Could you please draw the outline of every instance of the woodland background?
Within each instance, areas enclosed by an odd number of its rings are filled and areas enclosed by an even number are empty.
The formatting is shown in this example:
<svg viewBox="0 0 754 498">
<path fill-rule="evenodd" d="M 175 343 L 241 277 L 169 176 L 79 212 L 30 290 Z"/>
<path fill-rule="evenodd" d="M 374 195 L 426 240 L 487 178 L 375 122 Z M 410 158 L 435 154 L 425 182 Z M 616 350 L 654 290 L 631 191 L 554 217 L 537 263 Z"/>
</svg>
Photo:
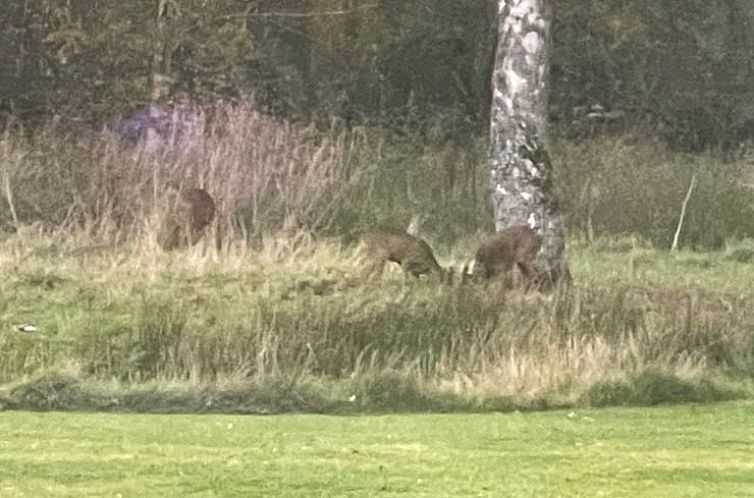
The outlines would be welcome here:
<svg viewBox="0 0 754 498">
<path fill-rule="evenodd" d="M 387 190 L 409 191 L 406 196 L 370 206 L 371 217 L 356 224 L 379 224 L 389 219 L 403 221 L 416 204 L 435 211 L 394 172 L 414 168 L 414 177 L 436 176 L 449 205 L 443 218 L 461 217 L 457 222 L 435 221 L 435 232 L 455 232 L 453 226 L 479 226 L 486 201 L 485 144 L 489 117 L 490 77 L 497 22 L 495 2 L 486 0 L 363 0 L 178 0 L 162 3 L 165 16 L 158 26 L 158 2 L 103 0 L 12 0 L 0 6 L 0 126 L 29 134 L 51 126 L 75 137 L 96 130 L 115 115 L 127 115 L 150 102 L 156 61 L 168 78 L 170 91 L 164 100 L 188 100 L 210 107 L 245 104 L 274 121 L 314 126 L 321 131 L 366 129 L 394 155 L 376 168 L 393 179 Z M 693 174 L 701 181 L 691 204 L 685 244 L 692 247 L 719 248 L 725 238 L 754 235 L 746 153 L 754 131 L 754 6 L 747 0 L 679 1 L 553 0 L 550 115 L 563 207 L 572 233 L 636 233 L 659 245 L 669 244 L 679 206 Z M 61 216 L 23 208 L 24 195 L 16 195 L 18 216 L 27 221 L 42 217 L 60 221 Z M 344 233 L 364 215 L 352 213 L 335 225 Z"/>
<path fill-rule="evenodd" d="M 0 115 L 6 123 L 12 118 L 32 127 L 54 117 L 94 128 L 114 114 L 127 113 L 149 101 L 154 53 L 161 46 L 171 67 L 172 93 L 204 103 L 252 99 L 261 109 L 280 118 L 324 122 L 337 117 L 351 124 L 380 124 L 392 130 L 420 131 L 437 122 L 454 135 L 483 132 L 487 125 L 491 61 L 497 23 L 495 2 L 484 0 L 357 1 L 353 0 L 175 0 L 162 33 L 156 30 L 157 2 L 13 0 L 0 5 Z M 582 107 L 598 106 L 623 113 L 620 126 L 637 125 L 682 150 L 731 150 L 750 137 L 754 123 L 754 75 L 752 70 L 754 6 L 747 0 L 682 1 L 553 0 L 551 116 L 555 130 L 567 136 L 583 136 L 594 130 L 586 122 L 574 123 Z"/>
<path fill-rule="evenodd" d="M 484 285 L 438 285 L 391 271 L 375 284 L 363 282 L 351 242 L 364 230 L 385 226 L 404 229 L 414 214 L 426 215 L 421 232 L 446 268 L 461 268 L 493 230 L 486 161 L 492 63 L 497 21 L 495 1 L 447 0 L 161 0 L 15 0 L 0 2 L 0 188 L 0 408 L 242 412 L 412 410 L 497 410 L 715 400 L 751 396 L 754 376 L 751 285 L 754 269 L 754 172 L 750 149 L 754 127 L 754 4 L 747 0 L 552 0 L 550 118 L 557 198 L 566 221 L 574 288 L 550 295 L 490 292 Z M 163 251 L 155 241 L 167 181 L 175 179 L 206 188 L 217 200 L 221 250 L 206 242 L 181 251 Z M 158 149 L 118 141 L 101 130 L 116 115 L 128 116 L 152 102 L 157 79 L 169 88 L 156 103 L 194 102 L 196 129 Z M 678 251 L 668 252 L 693 178 Z"/>
</svg>

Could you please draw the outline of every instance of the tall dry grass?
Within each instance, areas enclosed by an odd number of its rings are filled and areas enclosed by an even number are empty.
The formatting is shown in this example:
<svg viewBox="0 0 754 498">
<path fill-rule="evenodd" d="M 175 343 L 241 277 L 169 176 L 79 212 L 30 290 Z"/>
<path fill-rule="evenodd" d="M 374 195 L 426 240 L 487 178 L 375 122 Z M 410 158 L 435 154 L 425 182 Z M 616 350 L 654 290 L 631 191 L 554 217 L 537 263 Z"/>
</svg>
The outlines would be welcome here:
<svg viewBox="0 0 754 498">
<path fill-rule="evenodd" d="M 623 137 L 600 137 L 582 142 L 559 140 L 553 143 L 553 157 L 557 167 L 556 184 L 561 207 L 566 215 L 571 234 L 594 240 L 607 235 L 638 234 L 660 248 L 670 248 L 679 219 L 681 208 L 693 176 L 698 180 L 688 202 L 688 208 L 680 235 L 680 247 L 702 250 L 721 248 L 727 238 L 754 236 L 754 193 L 751 179 L 754 174 L 750 158 L 726 163 L 711 154 L 688 154 L 671 151 L 664 145 L 646 140 L 640 141 L 627 135 Z"/>
<path fill-rule="evenodd" d="M 294 219 L 315 228 L 326 224 L 328 210 L 359 177 L 354 165 L 365 146 L 365 135 L 334 128 L 325 132 L 277 121 L 244 106 L 226 106 L 214 109 L 211 115 L 199 108 L 183 109 L 190 119 L 183 118 L 181 132 L 160 142 L 144 141 L 134 145 L 121 143 L 106 132 L 99 134 L 68 133 L 51 125 L 30 135 L 6 131 L 0 139 L 0 170 L 3 196 L 9 210 L 0 217 L 0 223 L 7 228 L 36 223 L 62 237 L 81 232 L 103 243 L 115 243 L 149 237 L 155 228 L 154 220 L 164 202 L 165 184 L 170 181 L 206 189 L 217 201 L 219 223 L 227 230 L 240 225 L 233 221 L 243 216 L 245 229 L 269 229 L 281 226 L 284 219 Z"/>
<path fill-rule="evenodd" d="M 0 223 L 16 232 L 0 238 L 0 267 L 7 275 L 0 288 L 0 337 L 0 380 L 6 382 L 64 367 L 80 377 L 126 382 L 182 382 L 194 388 L 214 383 L 281 380 L 291 387 L 303 379 L 331 381 L 348 390 L 397 404 L 416 386 L 464 395 L 521 396 L 523 400 L 575 396 L 596 384 L 631 380 L 650 370 L 689 380 L 719 376 L 735 380 L 751 377 L 752 345 L 750 299 L 719 308 L 715 299 L 687 298 L 687 294 L 645 295 L 611 279 L 609 287 L 577 283 L 593 276 L 583 272 L 572 292 L 543 297 L 513 293 L 497 295 L 480 286 L 444 287 L 387 277 L 374 285 L 358 280 L 348 250 L 337 240 L 316 240 L 312 233 L 336 221 L 338 229 L 371 227 L 387 219 L 403 227 L 415 210 L 428 214 L 427 233 L 447 236 L 454 250 L 438 245 L 442 263 L 467 260 L 480 240 L 462 237 L 481 210 L 461 194 L 438 202 L 437 194 L 443 182 L 431 151 L 415 162 L 405 149 L 383 150 L 366 131 L 318 130 L 277 122 L 244 107 L 224 107 L 209 115 L 196 108 L 187 129 L 160 145 L 126 145 L 105 134 L 72 135 L 51 126 L 32 135 L 7 131 L 0 141 L 0 178 L 7 211 L 0 211 Z M 684 194 L 684 182 L 667 187 L 683 170 L 683 158 L 619 142 L 586 150 L 569 143 L 563 152 L 565 208 L 581 224 L 588 216 L 597 233 L 626 230 L 646 213 L 655 225 L 636 223 L 638 233 L 650 229 L 673 234 L 675 194 Z M 156 242 L 168 180 L 206 188 L 216 199 L 225 241 L 220 259 L 208 256 L 207 243 L 174 254 L 158 250 Z M 713 167 L 707 164 L 698 195 L 692 199 L 686 233 L 702 233 L 705 199 L 722 199 L 730 174 L 713 183 Z M 690 271 L 687 263 L 667 267 L 658 255 L 633 254 L 634 240 L 622 266 L 661 268 L 670 276 Z M 26 336 L 13 327 L 23 320 L 35 320 L 45 332 Z M 588 249 L 569 253 L 572 258 L 593 260 L 599 239 Z M 737 196 L 716 211 L 740 215 Z M 592 209 L 585 213 L 578 199 L 586 184 Z M 741 245 L 735 259 L 749 261 L 751 249 Z M 602 266 L 590 271 L 600 276 L 613 270 Z M 624 393 L 632 387 L 618 384 L 612 392 Z"/>
<path fill-rule="evenodd" d="M 199 386 L 285 379 L 293 385 L 306 378 L 345 383 L 373 380 L 389 390 L 395 377 L 462 396 L 514 396 L 524 399 L 576 398 L 591 386 L 608 381 L 625 381 L 650 370 L 690 381 L 714 378 L 734 380 L 752 378 L 752 298 L 744 296 L 724 302 L 718 294 L 695 290 L 687 291 L 589 285 L 547 295 L 505 292 L 469 283 L 444 286 L 431 281 L 405 279 L 397 267 L 378 282 L 362 282 L 355 255 L 335 242 L 302 241 L 299 247 L 271 245 L 237 258 L 226 254 L 220 263 L 211 264 L 195 249 L 146 261 L 142 255 L 114 263 L 112 253 L 88 254 L 78 266 L 74 256 L 35 256 L 36 261 L 21 262 L 8 283 L 0 284 L 0 295 L 22 291 L 27 298 L 6 299 L 0 306 L 3 327 L 32 318 L 43 332 L 36 335 L 13 331 L 0 334 L 0 383 L 64 366 L 81 378 L 116 379 L 127 384 L 155 381 Z M 43 311 L 27 304 L 30 297 L 45 303 Z"/>
</svg>

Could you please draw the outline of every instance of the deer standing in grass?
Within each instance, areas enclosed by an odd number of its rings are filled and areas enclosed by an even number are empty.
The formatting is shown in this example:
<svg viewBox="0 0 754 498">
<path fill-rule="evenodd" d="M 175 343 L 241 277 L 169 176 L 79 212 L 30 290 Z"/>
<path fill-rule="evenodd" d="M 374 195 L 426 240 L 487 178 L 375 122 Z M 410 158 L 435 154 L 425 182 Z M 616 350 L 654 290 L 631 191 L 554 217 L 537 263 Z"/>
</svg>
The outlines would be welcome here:
<svg viewBox="0 0 754 498">
<path fill-rule="evenodd" d="M 215 216 L 216 208 L 215 202 L 211 195 L 205 190 L 200 188 L 180 188 L 174 184 L 168 184 L 170 202 L 169 211 L 161 235 L 161 244 L 164 249 L 169 250 L 179 247 L 189 246 L 198 242 L 204 234 L 208 225 L 212 222 Z"/>
<path fill-rule="evenodd" d="M 445 276 L 445 271 L 438 263 L 431 248 L 426 241 L 416 236 L 397 230 L 384 230 L 366 233 L 361 239 L 361 247 L 368 259 L 366 277 L 370 277 L 376 274 L 381 276 L 385 265 L 388 261 L 398 263 L 404 271 L 416 277 L 426 274 L 436 274 L 441 277 Z"/>
<path fill-rule="evenodd" d="M 503 277 L 509 282 L 514 265 L 518 268 L 527 283 L 527 288 L 535 287 L 539 285 L 538 273 L 534 261 L 542 243 L 541 237 L 527 225 L 516 225 L 503 230 L 481 245 L 476 253 L 475 268 L 480 268 L 482 275 L 488 279 Z"/>
</svg>

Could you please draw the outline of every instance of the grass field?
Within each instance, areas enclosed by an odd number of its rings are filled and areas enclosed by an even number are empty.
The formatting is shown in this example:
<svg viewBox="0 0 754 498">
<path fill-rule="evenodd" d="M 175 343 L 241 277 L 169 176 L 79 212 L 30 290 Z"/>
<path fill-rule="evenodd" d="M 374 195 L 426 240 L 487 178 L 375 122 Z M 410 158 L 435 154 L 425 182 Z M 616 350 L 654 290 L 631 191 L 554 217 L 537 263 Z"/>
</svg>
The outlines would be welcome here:
<svg viewBox="0 0 754 498">
<path fill-rule="evenodd" d="M 0 494 L 3 498 L 76 497 L 336 497 L 340 496 L 537 497 L 754 497 L 754 434 L 751 430 L 754 406 L 750 401 L 710 405 L 473 415 L 395 415 L 350 417 L 299 415 L 249 417 L 220 415 L 134 415 L 7 412 L 0 414 Z"/>
<path fill-rule="evenodd" d="M 312 129 L 272 121 L 252 109 L 232 106 L 217 114 L 190 144 L 176 142 L 160 150 L 116 144 L 108 137 L 71 137 L 52 126 L 33 134 L 7 132 L 0 139 L 4 202 L 10 208 L 0 214 L 0 409 L 180 412 L 293 412 L 326 413 L 542 409 L 745 399 L 754 391 L 754 246 L 748 164 L 724 164 L 710 155 L 689 156 L 626 136 L 580 143 L 556 140 L 558 198 L 569 227 L 568 258 L 575 284 L 564 293 L 499 292 L 474 282 L 443 285 L 431 279 L 412 280 L 393 268 L 377 281 L 365 282 L 354 253 L 354 239 L 365 230 L 383 227 L 404 228 L 416 214 L 423 220 L 420 229 L 445 266 L 458 271 L 492 230 L 483 139 L 448 150 L 430 145 L 422 136 L 395 138 L 379 129 L 348 132 L 337 127 L 312 137 Z M 206 239 L 190 249 L 164 251 L 158 244 L 170 202 L 164 186 L 175 181 L 206 187 L 218 202 L 217 231 L 222 248 Z M 678 252 L 668 252 L 691 174 L 700 180 L 688 204 Z"/>
<path fill-rule="evenodd" d="M 404 227 L 414 214 L 430 215 L 421 229 L 445 267 L 460 268 L 492 229 L 482 142 L 462 151 L 430 150 L 419 136 L 387 146 L 380 130 L 331 131 L 313 140 L 310 129 L 276 123 L 253 111 L 230 108 L 189 147 L 176 143 L 162 152 L 121 146 L 108 139 L 72 138 L 52 128 L 33 135 L 7 132 L 0 139 L 4 210 L 0 218 L 0 497 L 460 496 L 754 497 L 752 414 L 754 410 L 754 247 L 750 165 L 722 164 L 711 156 L 689 157 L 629 138 L 557 145 L 559 198 L 572 231 L 567 253 L 575 284 L 548 294 L 498 290 L 472 282 L 407 279 L 395 266 L 377 281 L 364 281 L 352 242 L 361 231 L 383 226 Z M 206 240 L 189 249 L 163 251 L 157 242 L 168 203 L 162 187 L 177 180 L 206 187 L 218 200 L 222 250 Z M 681 252 L 667 252 L 691 175 L 698 178 L 681 234 Z M 241 413 L 285 414 L 273 417 L 241 417 Z"/>
<path fill-rule="evenodd" d="M 442 285 L 429 279 L 408 279 L 395 266 L 377 281 L 363 282 L 351 247 L 327 239 L 295 247 L 271 245 L 256 249 L 245 246 L 220 255 L 205 254 L 200 247 L 172 253 L 85 248 L 54 247 L 25 235 L 25 245 L 11 238 L 0 247 L 0 265 L 5 271 L 0 286 L 0 408 L 180 412 L 284 412 L 345 413 L 399 410 L 433 411 L 496 410 L 617 405 L 650 405 L 662 402 L 705 401 L 747 398 L 752 391 L 754 346 L 752 292 L 754 266 L 748 261 L 749 245 L 708 253 L 674 252 L 638 247 L 629 238 L 585 246 L 573 242 L 568 253 L 576 283 L 569 292 L 552 294 L 497 293 L 475 284 Z M 442 264 L 458 268 L 473 251 L 474 241 L 438 250 Z M 39 332 L 28 333 L 17 330 L 23 323 L 34 323 Z M 49 374 L 66 376 L 38 383 L 34 380 Z"/>
</svg>

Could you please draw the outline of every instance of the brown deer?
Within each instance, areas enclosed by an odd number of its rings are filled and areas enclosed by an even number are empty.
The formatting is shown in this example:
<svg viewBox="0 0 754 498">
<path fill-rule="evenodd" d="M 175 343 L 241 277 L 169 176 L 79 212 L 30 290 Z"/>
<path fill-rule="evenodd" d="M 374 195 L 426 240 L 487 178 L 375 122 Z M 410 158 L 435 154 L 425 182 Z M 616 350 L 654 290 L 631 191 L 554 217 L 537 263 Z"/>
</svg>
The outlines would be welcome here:
<svg viewBox="0 0 754 498">
<path fill-rule="evenodd" d="M 380 275 L 384 269 L 385 264 L 389 261 L 397 263 L 402 267 L 404 271 L 416 277 L 426 274 L 436 274 L 441 277 L 445 276 L 445 271 L 438 263 L 431 248 L 426 241 L 416 236 L 397 230 L 385 230 L 369 232 L 362 236 L 360 243 L 361 248 L 366 254 L 368 261 L 366 276 L 369 277 L 375 274 Z"/>
<path fill-rule="evenodd" d="M 517 225 L 506 228 L 481 245 L 476 254 L 475 262 L 475 270 L 488 279 L 500 277 L 510 278 L 513 267 L 517 266 L 527 283 L 527 288 L 538 286 L 538 274 L 534 261 L 542 243 L 541 237 L 527 225 Z"/>
<path fill-rule="evenodd" d="M 197 243 L 215 217 L 216 207 L 214 199 L 206 190 L 199 188 L 180 188 L 174 184 L 168 184 L 170 202 L 169 211 L 163 227 L 161 244 L 164 249 L 169 250 L 179 247 L 188 246 Z"/>
</svg>

